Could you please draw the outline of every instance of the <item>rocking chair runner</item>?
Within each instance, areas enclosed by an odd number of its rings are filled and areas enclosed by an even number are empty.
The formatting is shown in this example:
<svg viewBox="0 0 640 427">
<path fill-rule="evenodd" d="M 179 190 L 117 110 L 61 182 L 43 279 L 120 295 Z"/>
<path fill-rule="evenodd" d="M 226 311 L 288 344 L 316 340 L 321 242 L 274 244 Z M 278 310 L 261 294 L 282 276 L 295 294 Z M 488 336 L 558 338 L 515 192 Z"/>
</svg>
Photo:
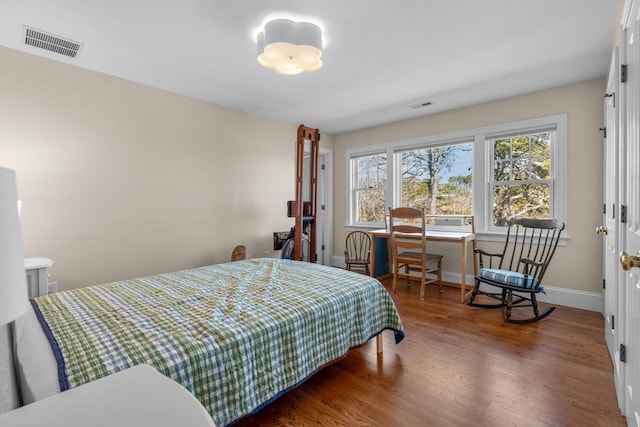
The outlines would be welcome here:
<svg viewBox="0 0 640 427">
<path fill-rule="evenodd" d="M 555 252 L 560 236 L 566 224 L 553 220 L 547 220 L 516 218 L 508 222 L 508 230 L 506 240 L 501 253 L 489 253 L 480 249 L 474 249 L 477 254 L 480 268 L 475 278 L 475 285 L 468 304 L 472 306 L 493 308 L 498 307 L 506 307 L 505 323 L 530 323 L 547 317 L 556 307 L 551 307 L 540 314 L 538 308 L 536 294 L 545 292 L 541 285 L 543 277 Z M 512 309 L 519 307 L 533 307 L 534 316 L 526 319 L 511 319 Z M 476 302 L 478 295 L 485 295 L 501 302 L 491 304 Z M 488 285 L 501 289 L 497 292 L 492 292 L 480 289 L 481 285 Z"/>
</svg>

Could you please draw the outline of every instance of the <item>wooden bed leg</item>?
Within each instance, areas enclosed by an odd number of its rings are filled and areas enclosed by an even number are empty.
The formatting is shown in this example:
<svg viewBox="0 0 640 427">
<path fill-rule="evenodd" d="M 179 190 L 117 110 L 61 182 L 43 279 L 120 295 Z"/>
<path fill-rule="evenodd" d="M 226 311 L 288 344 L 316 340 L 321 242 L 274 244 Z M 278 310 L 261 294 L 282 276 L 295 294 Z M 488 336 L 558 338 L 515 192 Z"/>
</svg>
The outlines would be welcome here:
<svg viewBox="0 0 640 427">
<path fill-rule="evenodd" d="M 377 354 L 381 354 L 383 351 L 382 333 L 381 333 L 376 336 L 376 344 Z"/>
</svg>

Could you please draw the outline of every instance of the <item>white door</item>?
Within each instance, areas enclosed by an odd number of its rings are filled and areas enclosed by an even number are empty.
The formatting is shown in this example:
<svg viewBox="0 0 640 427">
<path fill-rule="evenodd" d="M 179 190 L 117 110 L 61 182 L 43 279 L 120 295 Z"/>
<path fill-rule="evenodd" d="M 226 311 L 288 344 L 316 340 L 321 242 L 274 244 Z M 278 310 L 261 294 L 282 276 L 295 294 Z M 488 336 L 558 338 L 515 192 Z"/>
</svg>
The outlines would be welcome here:
<svg viewBox="0 0 640 427">
<path fill-rule="evenodd" d="M 612 61 L 606 93 L 604 99 L 605 124 L 604 135 L 604 184 L 603 207 L 603 227 L 597 231 L 603 234 L 603 274 L 604 284 L 603 295 L 604 299 L 603 310 L 605 321 L 605 337 L 610 356 L 614 360 L 615 350 L 619 345 L 616 328 L 616 319 L 620 320 L 618 313 L 618 291 L 619 285 L 618 244 L 617 227 L 616 222 L 619 217 L 615 212 L 619 209 L 617 202 L 619 197 L 618 190 L 619 169 L 618 164 L 619 147 L 618 132 L 618 116 L 616 106 L 616 99 L 619 95 L 617 82 L 619 77 L 617 70 L 619 66 L 617 50 Z M 616 371 L 616 384 L 619 384 L 619 372 Z"/>
<path fill-rule="evenodd" d="M 333 209 L 332 202 L 333 198 L 332 191 L 332 178 L 333 174 L 332 169 L 332 151 L 328 149 L 324 149 L 320 147 L 319 159 L 318 182 L 317 195 L 318 193 L 317 226 L 317 245 L 318 263 L 325 265 L 332 265 L 332 235 L 333 231 L 332 226 L 332 215 Z"/>
<path fill-rule="evenodd" d="M 332 208 L 331 204 L 332 196 L 332 151 L 323 147 L 319 147 L 318 171 L 316 192 L 317 196 L 316 221 L 316 245 L 317 263 L 325 265 L 331 265 L 332 261 Z M 310 175 L 305 173 L 303 177 L 303 200 L 310 200 Z M 311 167 L 310 144 L 305 143 L 305 150 L 303 171 L 311 171 Z"/>
<path fill-rule="evenodd" d="M 326 171 L 326 154 L 319 153 L 319 162 L 317 194 L 317 200 L 316 219 L 317 223 L 316 250 L 318 258 L 316 262 L 323 265 L 327 265 L 327 260 L 326 247 L 325 243 L 327 230 L 326 229 L 327 206 L 326 193 L 326 180 L 327 176 Z"/>
<path fill-rule="evenodd" d="M 621 137 L 621 151 L 624 160 L 621 165 L 623 179 L 621 183 L 622 205 L 626 206 L 626 216 L 620 224 L 621 232 L 620 248 L 632 256 L 640 256 L 640 69 L 640 0 L 627 2 L 625 30 L 621 39 L 621 49 L 626 51 L 621 60 L 627 67 L 627 81 L 620 86 L 626 97 L 621 129 L 625 129 L 625 135 Z M 620 290 L 623 294 L 625 316 L 624 335 L 625 370 L 624 403 L 623 411 L 629 425 L 640 427 L 640 265 L 629 269 L 621 274 Z M 618 353 L 623 353 L 622 346 Z"/>
</svg>

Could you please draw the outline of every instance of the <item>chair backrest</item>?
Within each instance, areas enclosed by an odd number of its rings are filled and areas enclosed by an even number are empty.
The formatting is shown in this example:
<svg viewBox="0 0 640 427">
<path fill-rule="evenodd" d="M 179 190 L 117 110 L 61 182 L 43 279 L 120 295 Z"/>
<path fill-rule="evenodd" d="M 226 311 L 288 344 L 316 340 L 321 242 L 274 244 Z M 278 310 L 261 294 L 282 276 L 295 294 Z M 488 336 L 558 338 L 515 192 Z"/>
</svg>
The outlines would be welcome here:
<svg viewBox="0 0 640 427">
<path fill-rule="evenodd" d="M 246 257 L 246 249 L 244 245 L 237 245 L 233 250 L 231 255 L 231 259 L 232 263 L 233 261 L 244 260 Z"/>
<path fill-rule="evenodd" d="M 550 219 L 546 220 L 523 218 L 515 218 L 508 221 L 508 230 L 500 262 L 497 268 L 511 271 L 515 271 L 535 277 L 540 283 L 555 252 L 560 236 L 566 224 Z"/>
<path fill-rule="evenodd" d="M 368 260 L 371 247 L 371 239 L 368 233 L 361 231 L 352 231 L 346 236 L 345 262 L 352 260 Z"/>
<path fill-rule="evenodd" d="M 422 251 L 426 259 L 426 237 L 425 233 L 426 229 L 424 209 L 420 209 L 407 207 L 390 208 L 389 222 L 390 242 L 396 256 L 400 249 L 416 249 Z M 421 238 L 416 238 L 417 233 Z"/>
</svg>

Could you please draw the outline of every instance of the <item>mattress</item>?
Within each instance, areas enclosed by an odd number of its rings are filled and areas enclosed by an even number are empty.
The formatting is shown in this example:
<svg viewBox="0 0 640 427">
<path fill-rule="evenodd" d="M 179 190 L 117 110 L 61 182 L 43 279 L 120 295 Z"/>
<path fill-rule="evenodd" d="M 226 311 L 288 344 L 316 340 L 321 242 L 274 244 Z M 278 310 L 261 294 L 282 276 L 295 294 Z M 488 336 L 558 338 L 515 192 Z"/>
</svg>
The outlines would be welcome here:
<svg viewBox="0 0 640 427">
<path fill-rule="evenodd" d="M 260 409 L 274 399 L 298 385 L 322 367 L 346 355 L 350 348 L 360 345 L 388 328 L 394 332 L 397 343 L 404 337 L 402 324 L 395 306 L 386 289 L 374 278 L 336 268 L 296 261 L 264 258 L 227 263 L 67 291 L 36 298 L 32 302 L 33 310 L 16 323 L 16 353 L 19 377 L 25 400 L 34 401 L 66 389 L 75 387 L 141 363 L 146 363 L 184 386 L 204 405 L 217 425 L 226 425 Z"/>
</svg>

